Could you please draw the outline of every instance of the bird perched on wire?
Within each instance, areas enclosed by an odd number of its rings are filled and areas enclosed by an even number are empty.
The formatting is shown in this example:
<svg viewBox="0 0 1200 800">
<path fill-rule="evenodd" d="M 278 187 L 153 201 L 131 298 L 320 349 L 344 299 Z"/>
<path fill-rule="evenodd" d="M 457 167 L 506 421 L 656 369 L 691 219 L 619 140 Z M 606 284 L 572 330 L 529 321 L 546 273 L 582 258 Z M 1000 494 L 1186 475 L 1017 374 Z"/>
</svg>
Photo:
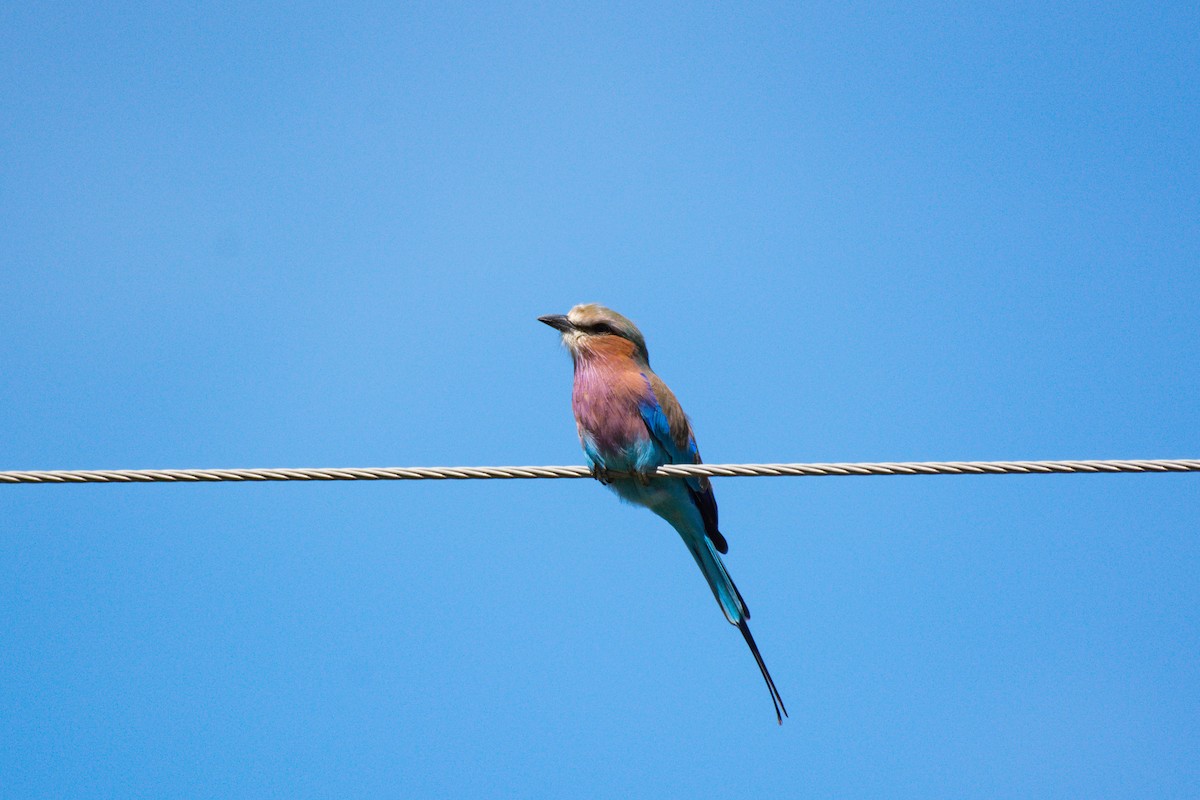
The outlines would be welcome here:
<svg viewBox="0 0 1200 800">
<path fill-rule="evenodd" d="M 653 478 L 656 467 L 666 464 L 695 464 L 701 461 L 690 423 L 672 392 L 651 369 L 643 335 L 629 319 L 597 303 L 572 307 L 568 314 L 546 315 L 537 319 L 561 332 L 562 338 L 574 361 L 573 408 L 581 443 L 595 476 L 626 501 L 648 508 L 673 525 L 696 561 L 728 621 L 739 629 L 752 653 L 768 687 L 779 723 L 788 714 L 747 624 L 751 614 L 719 556 L 728 552 L 727 542 L 718 529 L 717 504 L 708 478 Z"/>
</svg>

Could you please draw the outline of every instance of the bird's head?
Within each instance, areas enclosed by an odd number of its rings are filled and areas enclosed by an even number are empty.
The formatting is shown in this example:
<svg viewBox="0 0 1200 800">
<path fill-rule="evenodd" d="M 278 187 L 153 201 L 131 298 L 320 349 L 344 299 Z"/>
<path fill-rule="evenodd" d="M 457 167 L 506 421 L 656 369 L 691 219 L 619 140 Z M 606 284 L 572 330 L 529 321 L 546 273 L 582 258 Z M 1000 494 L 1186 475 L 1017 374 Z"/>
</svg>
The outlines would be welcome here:
<svg viewBox="0 0 1200 800">
<path fill-rule="evenodd" d="M 643 336 L 635 324 L 621 314 L 598 304 L 581 304 L 575 306 L 565 315 L 558 314 L 542 316 L 537 319 L 561 332 L 563 342 L 574 358 L 594 353 L 629 351 L 628 354 L 648 365 L 648 354 Z"/>
</svg>

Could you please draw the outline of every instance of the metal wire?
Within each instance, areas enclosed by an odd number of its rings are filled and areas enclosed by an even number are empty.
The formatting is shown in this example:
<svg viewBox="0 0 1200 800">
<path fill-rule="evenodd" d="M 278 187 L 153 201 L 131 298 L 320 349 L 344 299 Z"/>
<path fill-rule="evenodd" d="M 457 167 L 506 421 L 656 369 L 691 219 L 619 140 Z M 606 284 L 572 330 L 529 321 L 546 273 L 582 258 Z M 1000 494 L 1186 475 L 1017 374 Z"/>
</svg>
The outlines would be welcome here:
<svg viewBox="0 0 1200 800">
<path fill-rule="evenodd" d="M 0 483 L 103 483 L 382 480 L 430 480 L 591 478 L 592 472 L 585 466 L 323 468 L 99 470 L 0 471 Z M 713 477 L 921 475 L 992 475 L 999 474 L 1200 472 L 1200 459 L 1157 459 L 1150 460 L 992 461 L 816 463 L 671 465 L 659 467 L 654 475 L 658 477 L 708 476 Z M 612 472 L 611 477 L 622 477 L 621 473 Z"/>
</svg>

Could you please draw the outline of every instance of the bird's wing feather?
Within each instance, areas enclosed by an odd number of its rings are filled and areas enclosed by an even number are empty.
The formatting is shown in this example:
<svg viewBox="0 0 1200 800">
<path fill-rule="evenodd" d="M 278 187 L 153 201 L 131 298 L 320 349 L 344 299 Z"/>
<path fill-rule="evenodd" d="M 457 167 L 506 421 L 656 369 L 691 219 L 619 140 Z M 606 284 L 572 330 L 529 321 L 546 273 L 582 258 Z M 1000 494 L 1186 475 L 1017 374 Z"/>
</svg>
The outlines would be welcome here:
<svg viewBox="0 0 1200 800">
<path fill-rule="evenodd" d="M 640 408 L 642 417 L 650 434 L 669 457 L 669 463 L 682 464 L 697 464 L 702 462 L 690 424 L 678 401 L 672 392 L 658 376 L 649 372 L 644 374 L 650 391 Z M 728 552 L 728 543 L 718 529 L 718 510 L 710 480 L 704 477 L 684 479 L 689 492 L 701 515 L 707 536 L 722 555 Z"/>
</svg>

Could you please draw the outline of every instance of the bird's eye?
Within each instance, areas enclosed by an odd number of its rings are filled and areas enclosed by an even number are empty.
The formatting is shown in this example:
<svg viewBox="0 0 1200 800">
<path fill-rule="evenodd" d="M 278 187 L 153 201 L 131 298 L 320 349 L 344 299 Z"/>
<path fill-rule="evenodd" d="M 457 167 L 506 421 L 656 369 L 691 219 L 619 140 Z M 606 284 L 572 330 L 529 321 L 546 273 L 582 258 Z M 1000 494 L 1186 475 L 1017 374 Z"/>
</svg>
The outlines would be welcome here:
<svg viewBox="0 0 1200 800">
<path fill-rule="evenodd" d="M 589 333 L 598 334 L 620 335 L 614 327 L 608 323 L 604 322 L 600 322 L 589 326 Z"/>
</svg>

